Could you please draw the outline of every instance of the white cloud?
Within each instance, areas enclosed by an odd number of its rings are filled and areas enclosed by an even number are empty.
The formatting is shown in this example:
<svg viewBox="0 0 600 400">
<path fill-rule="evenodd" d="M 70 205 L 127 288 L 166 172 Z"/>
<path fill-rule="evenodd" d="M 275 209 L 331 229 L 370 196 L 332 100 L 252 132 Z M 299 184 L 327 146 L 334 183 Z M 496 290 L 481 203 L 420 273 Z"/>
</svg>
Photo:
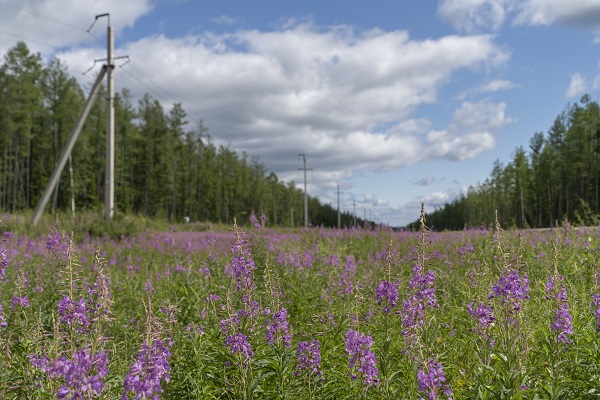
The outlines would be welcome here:
<svg viewBox="0 0 600 400">
<path fill-rule="evenodd" d="M 505 90 L 509 90 L 519 86 L 514 83 L 510 81 L 506 80 L 496 79 L 498 80 L 491 80 L 482 84 L 482 85 L 469 89 L 463 92 L 455 97 L 459 100 L 464 100 L 465 98 L 480 94 L 492 93 Z"/>
<path fill-rule="evenodd" d="M 106 0 L 101 2 L 89 0 L 73 0 L 49 1 L 28 0 L 24 1 L 0 4 L 0 25 L 2 29 L 2 48 L 6 49 L 12 47 L 20 40 L 26 41 L 31 50 L 47 55 L 55 52 L 57 48 L 63 48 L 76 45 L 97 43 L 95 38 L 100 38 L 101 44 L 105 43 L 106 26 L 108 22 L 106 18 L 99 19 L 89 35 L 86 31 L 92 24 L 96 15 L 118 10 L 110 14 L 110 23 L 117 35 L 125 28 L 134 26 L 137 19 L 146 14 L 152 9 L 154 1 L 148 0 Z"/>
<path fill-rule="evenodd" d="M 393 169 L 436 158 L 461 160 L 475 157 L 494 146 L 494 132 L 509 121 L 504 112 L 505 104 L 485 102 L 461 104 L 452 123 L 433 139 L 427 135 L 432 129 L 430 120 L 409 118 L 419 106 L 436 103 L 439 89 L 458 71 L 492 67 L 506 61 L 508 55 L 494 43 L 492 36 L 450 36 L 422 41 L 412 40 L 405 31 L 386 32 L 377 30 L 357 33 L 344 25 L 327 29 L 301 24 L 279 31 L 264 32 L 253 30 L 221 35 L 207 33 L 175 39 L 158 36 L 148 37 L 119 49 L 120 53 L 129 54 L 133 62 L 116 71 L 116 84 L 127 86 L 139 98 L 154 81 L 171 94 L 173 99 L 161 92 L 166 108 L 175 100 L 182 101 L 192 118 L 203 118 L 214 136 L 249 154 L 257 154 L 283 178 L 296 175 L 297 153 L 306 153 L 313 167 L 332 176 L 340 176 L 361 168 Z M 74 66 L 82 62 L 70 52 L 60 56 Z M 392 127 L 381 131 L 373 128 L 383 125 Z"/>
<path fill-rule="evenodd" d="M 459 30 L 467 32 L 473 32 L 483 30 L 498 30 L 504 21 L 513 1 L 507 0 L 443 0 L 439 3 L 438 12 L 441 17 Z"/>
<path fill-rule="evenodd" d="M 598 19 L 600 18 L 600 3 L 596 0 L 527 0 L 520 5 L 519 9 L 519 13 L 516 18 L 516 23 L 521 23 L 535 25 L 547 25 L 555 23 L 572 26 L 577 26 L 597 28 Z"/>
<path fill-rule="evenodd" d="M 600 17 L 600 2 L 596 0 L 440 0 L 438 7 L 438 15 L 459 30 L 467 32 L 498 30 L 507 20 L 515 24 L 534 25 L 544 25 L 557 24 L 597 29 L 597 21 Z"/>
<path fill-rule="evenodd" d="M 569 85 L 566 91 L 566 97 L 571 98 L 580 96 L 585 93 L 586 89 L 586 82 L 584 77 L 579 73 L 573 73 L 571 77 Z"/>
</svg>

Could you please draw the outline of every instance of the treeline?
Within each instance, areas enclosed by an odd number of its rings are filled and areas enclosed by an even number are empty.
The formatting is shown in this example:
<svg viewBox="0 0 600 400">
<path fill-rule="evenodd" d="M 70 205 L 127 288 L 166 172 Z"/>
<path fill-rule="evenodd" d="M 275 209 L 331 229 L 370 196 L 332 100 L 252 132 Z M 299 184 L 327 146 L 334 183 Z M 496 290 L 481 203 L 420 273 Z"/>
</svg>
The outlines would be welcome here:
<svg viewBox="0 0 600 400">
<path fill-rule="evenodd" d="M 215 145 L 201 120 L 192 128 L 187 127 L 187 113 L 179 102 L 166 112 L 158 101 L 147 94 L 134 105 L 130 92 L 125 88 L 115 97 L 115 206 L 117 212 L 134 213 L 181 222 L 186 216 L 192 220 L 231 224 L 234 217 L 245 223 L 252 212 L 267 215 L 267 225 L 290 226 L 303 226 L 304 194 L 293 182 L 284 183 L 256 157 L 238 153 L 228 147 Z M 45 65 L 40 54 L 32 54 L 25 43 L 21 42 L 7 52 L 0 67 L 0 210 L 11 213 L 35 208 L 82 108 L 89 90 L 84 91 L 58 58 Z M 101 90 L 46 211 L 69 210 L 73 203 L 78 211 L 102 210 L 105 186 L 106 115 L 105 89 Z M 314 225 L 337 226 L 337 210 L 310 196 L 309 207 L 309 221 Z M 352 214 L 342 213 L 342 224 L 347 227 L 353 223 Z"/>
<path fill-rule="evenodd" d="M 579 225 L 597 225 L 600 203 L 600 136 L 599 105 L 585 94 L 577 104 L 569 105 L 556 118 L 546 134 L 537 131 L 530 139 L 528 150 L 521 147 L 516 149 L 507 165 L 503 165 L 499 160 L 495 161 L 490 176 L 484 182 L 469 188 L 468 192 L 427 216 L 427 222 L 437 230 L 457 230 L 469 226 L 488 226 L 493 223 L 497 209 L 500 224 L 505 227 L 526 228 L 540 228 L 557 226 L 567 220 Z M 410 227 L 419 227 L 415 221 Z"/>
</svg>

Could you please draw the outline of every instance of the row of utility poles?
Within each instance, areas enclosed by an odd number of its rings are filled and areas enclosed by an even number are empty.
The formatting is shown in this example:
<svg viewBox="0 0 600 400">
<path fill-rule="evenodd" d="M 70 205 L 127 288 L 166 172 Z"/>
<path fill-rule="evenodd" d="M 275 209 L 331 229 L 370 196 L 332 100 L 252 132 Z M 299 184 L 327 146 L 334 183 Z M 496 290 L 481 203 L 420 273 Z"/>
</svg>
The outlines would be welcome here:
<svg viewBox="0 0 600 400">
<path fill-rule="evenodd" d="M 304 226 L 308 228 L 308 205 L 307 182 L 307 171 L 312 171 L 312 168 L 307 168 L 307 162 L 305 154 L 302 153 L 297 156 L 302 157 L 303 163 L 303 167 L 297 169 L 304 172 Z M 341 229 L 341 219 L 340 196 L 340 186 L 338 182 L 337 187 L 337 225 L 338 229 Z M 353 218 L 353 226 L 356 227 L 356 202 L 353 196 L 352 200 L 352 204 L 353 210 L 352 214 Z M 365 221 L 367 220 L 366 209 L 367 208 L 363 208 L 364 217 L 363 220 Z M 372 220 L 372 210 L 369 210 L 370 216 L 370 220 Z M 292 218 L 291 222 L 293 227 L 293 207 L 292 210 Z"/>
<path fill-rule="evenodd" d="M 106 164 L 105 197 L 105 220 L 112 220 L 114 213 L 114 162 L 115 140 L 114 79 L 114 62 L 116 58 L 123 58 L 127 57 L 114 57 L 114 33 L 110 21 L 109 13 L 97 14 L 94 21 L 88 30 L 90 31 L 99 18 L 107 17 L 107 57 L 103 60 L 95 60 L 105 62 L 93 85 L 90 93 L 79 116 L 76 124 L 63 151 L 38 204 L 33 214 L 32 225 L 37 225 L 49 200 L 59 181 L 63 170 L 81 131 L 99 91 L 104 75 L 107 79 L 106 116 Z M 308 204 L 307 181 L 307 171 L 313 171 L 307 167 L 306 154 L 299 154 L 303 161 L 303 168 L 298 168 L 304 172 L 304 226 L 308 228 Z M 341 228 L 340 193 L 339 183 L 337 185 L 337 221 L 338 229 Z M 353 197 L 353 225 L 356 226 L 356 204 Z"/>
</svg>

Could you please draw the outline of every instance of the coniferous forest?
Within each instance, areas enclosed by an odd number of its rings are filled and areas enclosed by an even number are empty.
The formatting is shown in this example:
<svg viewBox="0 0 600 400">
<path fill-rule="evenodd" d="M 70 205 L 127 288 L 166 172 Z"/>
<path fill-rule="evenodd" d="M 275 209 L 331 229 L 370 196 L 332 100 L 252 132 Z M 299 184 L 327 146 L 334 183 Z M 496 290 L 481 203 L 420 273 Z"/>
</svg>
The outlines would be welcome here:
<svg viewBox="0 0 600 400">
<path fill-rule="evenodd" d="M 494 163 L 490 175 L 484 182 L 470 187 L 466 193 L 427 216 L 434 230 L 457 230 L 469 226 L 493 225 L 496 209 L 501 226 L 520 228 L 545 228 L 559 226 L 565 221 L 570 221 L 578 225 L 598 225 L 600 208 L 600 111 L 598 103 L 591 100 L 590 95 L 584 95 L 578 103 L 566 106 L 546 132 L 536 132 L 529 140 L 528 148 L 518 147 L 506 164 L 497 159 Z M 418 221 L 409 226 L 414 229 L 419 227 Z"/>
<path fill-rule="evenodd" d="M 235 216 L 238 221 L 247 221 L 252 212 L 265 215 L 269 225 L 288 226 L 303 226 L 304 194 L 293 182 L 283 182 L 256 157 L 245 153 L 240 154 L 228 147 L 215 145 L 206 126 L 199 120 L 189 124 L 183 104 L 176 102 L 166 111 L 159 101 L 147 94 L 137 101 L 125 87 L 115 96 L 115 212 L 132 213 L 181 222 L 186 216 L 195 221 L 231 224 Z M 20 42 L 6 53 L 0 67 L 0 211 L 19 212 L 35 208 L 83 107 L 89 88 L 82 88 L 59 59 L 53 59 L 46 65 L 39 53 L 32 53 L 24 42 Z M 106 116 L 106 90 L 102 87 L 93 107 L 46 211 L 70 210 L 73 199 L 78 211 L 99 211 L 103 206 L 105 179 Z M 309 195 L 309 220 L 312 225 L 337 226 L 337 210 Z M 342 213 L 343 227 L 354 223 L 352 214 Z"/>
</svg>

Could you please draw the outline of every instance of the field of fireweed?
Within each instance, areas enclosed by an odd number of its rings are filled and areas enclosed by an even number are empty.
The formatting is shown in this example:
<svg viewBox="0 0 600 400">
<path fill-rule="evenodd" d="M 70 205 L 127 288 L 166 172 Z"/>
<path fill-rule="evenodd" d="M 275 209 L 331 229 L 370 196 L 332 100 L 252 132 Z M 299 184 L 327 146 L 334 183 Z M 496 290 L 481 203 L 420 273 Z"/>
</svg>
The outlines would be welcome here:
<svg viewBox="0 0 600 400">
<path fill-rule="evenodd" d="M 77 241 L 57 229 L 38 238 L 4 231 L 0 248 L 0 398 L 100 398 L 363 399 L 474 399 L 567 399 L 600 397 L 600 273 L 596 261 L 600 246 L 600 229 L 563 227 L 544 231 L 502 231 L 499 227 L 448 233 L 430 233 L 423 218 L 420 232 L 394 232 L 384 229 L 325 230 L 314 228 L 295 233 L 280 233 L 264 228 L 258 220 L 253 226 L 234 226 L 230 232 L 180 232 L 150 233 L 117 241 L 88 238 Z"/>
</svg>

